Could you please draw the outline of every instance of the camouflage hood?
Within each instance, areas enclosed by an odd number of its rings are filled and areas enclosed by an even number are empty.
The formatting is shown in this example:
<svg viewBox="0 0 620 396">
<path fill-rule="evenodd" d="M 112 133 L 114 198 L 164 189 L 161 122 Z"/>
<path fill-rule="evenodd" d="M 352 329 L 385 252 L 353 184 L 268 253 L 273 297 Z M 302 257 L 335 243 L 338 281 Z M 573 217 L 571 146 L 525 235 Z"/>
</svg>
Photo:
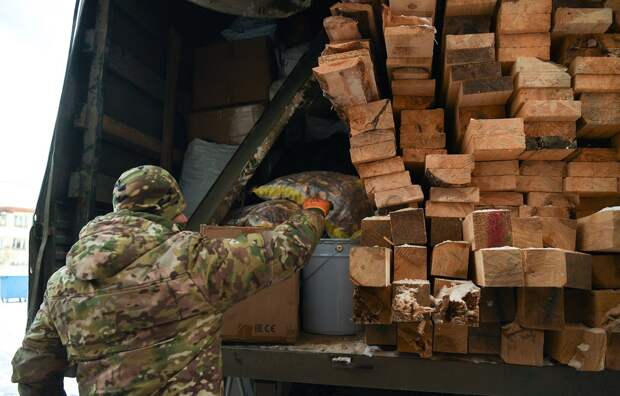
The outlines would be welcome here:
<svg viewBox="0 0 620 396">
<path fill-rule="evenodd" d="M 113 194 L 113 203 L 114 213 L 94 219 L 81 230 L 79 240 L 71 249 L 67 257 L 67 268 L 79 278 L 85 280 L 103 279 L 115 275 L 134 261 L 166 240 L 176 229 L 171 221 L 185 209 L 185 201 L 176 180 L 164 169 L 156 166 L 146 165 L 128 170 L 121 175 L 115 184 Z"/>
<path fill-rule="evenodd" d="M 139 213 L 124 210 L 99 217 L 90 222 L 81 230 L 79 241 L 74 244 L 67 255 L 66 265 L 69 271 L 81 280 L 90 280 L 103 279 L 113 276 L 142 256 L 163 243 L 176 232 L 175 228 L 172 223 L 158 216 Z"/>
</svg>

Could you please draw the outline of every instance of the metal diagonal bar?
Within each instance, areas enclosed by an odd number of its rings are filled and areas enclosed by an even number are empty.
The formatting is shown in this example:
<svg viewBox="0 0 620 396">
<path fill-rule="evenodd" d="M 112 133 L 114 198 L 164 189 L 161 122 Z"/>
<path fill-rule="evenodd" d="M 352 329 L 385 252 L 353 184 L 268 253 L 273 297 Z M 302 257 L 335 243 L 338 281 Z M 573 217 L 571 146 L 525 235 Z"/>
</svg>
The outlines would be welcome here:
<svg viewBox="0 0 620 396">
<path fill-rule="evenodd" d="M 200 204 L 190 219 L 188 226 L 190 230 L 198 231 L 201 224 L 216 224 L 224 218 L 230 209 L 233 202 L 246 185 L 296 111 L 308 104 L 318 89 L 318 84 L 312 79 L 312 69 L 317 63 L 317 59 L 324 46 L 325 38 L 322 34 L 313 41 L 308 50 L 285 81 L 276 95 L 266 108 L 262 116 L 251 130 L 215 183 Z"/>
</svg>

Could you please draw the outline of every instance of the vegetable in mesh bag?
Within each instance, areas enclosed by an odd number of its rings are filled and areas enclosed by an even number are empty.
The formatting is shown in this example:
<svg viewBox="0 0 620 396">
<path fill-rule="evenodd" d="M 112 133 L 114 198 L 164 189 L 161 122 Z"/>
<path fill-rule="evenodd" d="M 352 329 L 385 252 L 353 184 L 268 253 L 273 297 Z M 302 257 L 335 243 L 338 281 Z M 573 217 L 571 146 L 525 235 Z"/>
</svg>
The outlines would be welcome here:
<svg viewBox="0 0 620 396">
<path fill-rule="evenodd" d="M 330 201 L 333 207 L 326 219 L 326 227 L 328 235 L 332 238 L 354 238 L 359 236 L 362 218 L 372 215 L 372 207 L 367 197 L 361 180 L 357 177 L 333 172 L 321 171 L 313 171 L 295 174 L 278 178 L 267 184 L 256 188 L 253 191 L 256 195 L 265 200 L 288 199 L 301 206 L 306 198 L 320 198 Z"/>
<path fill-rule="evenodd" d="M 226 221 L 227 225 L 239 226 L 262 227 L 274 227 L 286 221 L 292 216 L 300 212 L 302 208 L 294 202 L 284 199 L 262 202 L 258 204 L 244 207 L 232 213 Z"/>
</svg>

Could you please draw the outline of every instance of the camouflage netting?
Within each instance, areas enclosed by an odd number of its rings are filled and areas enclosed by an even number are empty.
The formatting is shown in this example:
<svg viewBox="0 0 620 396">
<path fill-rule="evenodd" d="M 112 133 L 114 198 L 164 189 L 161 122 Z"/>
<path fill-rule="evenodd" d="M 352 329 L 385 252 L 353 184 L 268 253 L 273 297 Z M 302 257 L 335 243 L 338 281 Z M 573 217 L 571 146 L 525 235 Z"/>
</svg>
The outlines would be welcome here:
<svg viewBox="0 0 620 396">
<path fill-rule="evenodd" d="M 301 211 L 301 207 L 297 204 L 285 199 L 280 200 L 273 200 L 264 202 L 254 205 L 244 207 L 232 213 L 225 222 L 225 224 L 235 226 L 266 227 L 274 227 L 286 221 L 291 217 Z"/>
<path fill-rule="evenodd" d="M 253 191 L 256 195 L 265 200 L 288 199 L 301 206 L 306 198 L 320 198 L 330 201 L 333 207 L 326 219 L 326 227 L 328 235 L 332 238 L 358 238 L 362 219 L 372 214 L 372 206 L 366 195 L 362 182 L 358 177 L 333 172 L 321 171 L 313 171 L 295 174 L 278 178 L 267 184 L 256 188 Z"/>
</svg>

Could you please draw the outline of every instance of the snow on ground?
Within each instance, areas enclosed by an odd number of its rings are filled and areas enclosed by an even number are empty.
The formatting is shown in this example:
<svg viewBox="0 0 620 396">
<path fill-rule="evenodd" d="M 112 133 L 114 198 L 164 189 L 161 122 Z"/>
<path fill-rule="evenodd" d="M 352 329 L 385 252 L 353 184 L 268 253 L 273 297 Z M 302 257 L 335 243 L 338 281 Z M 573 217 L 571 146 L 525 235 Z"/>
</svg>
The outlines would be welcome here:
<svg viewBox="0 0 620 396">
<path fill-rule="evenodd" d="M 12 384 L 10 379 L 12 371 L 11 362 L 13 356 L 15 352 L 20 345 L 25 331 L 27 311 L 27 304 L 24 302 L 12 302 L 6 303 L 0 302 L 0 396 L 18 395 L 16 384 Z M 68 395 L 78 395 L 78 388 L 75 379 L 71 378 L 65 378 L 65 390 Z"/>
</svg>

